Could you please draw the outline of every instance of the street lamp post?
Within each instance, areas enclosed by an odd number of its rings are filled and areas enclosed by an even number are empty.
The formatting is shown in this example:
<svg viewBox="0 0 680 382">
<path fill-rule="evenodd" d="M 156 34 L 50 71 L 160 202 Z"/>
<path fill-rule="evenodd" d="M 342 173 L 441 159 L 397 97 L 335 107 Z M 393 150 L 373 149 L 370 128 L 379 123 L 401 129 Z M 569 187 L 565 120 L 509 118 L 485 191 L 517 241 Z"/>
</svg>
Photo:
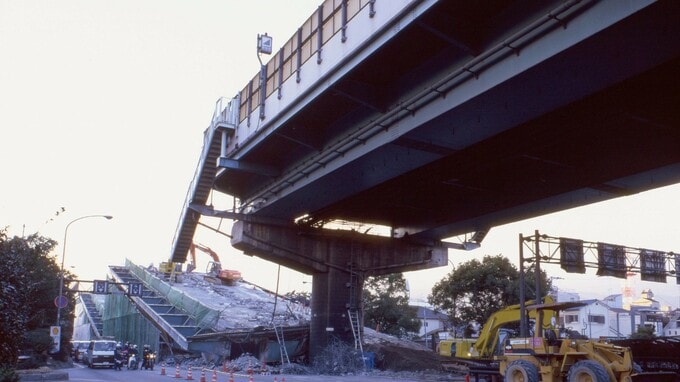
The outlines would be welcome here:
<svg viewBox="0 0 680 382">
<path fill-rule="evenodd" d="M 109 215 L 87 215 L 75 219 L 68 223 L 65 229 L 64 234 L 64 238 L 62 246 L 62 254 L 60 270 L 59 293 L 57 299 L 59 300 L 57 306 L 57 319 L 56 326 L 60 326 L 61 314 L 61 310 L 63 306 L 61 299 L 63 298 L 64 274 L 64 263 L 66 251 L 66 242 L 68 230 L 71 224 L 84 219 L 89 218 L 102 217 L 108 220 L 112 219 L 113 217 Z"/>
</svg>

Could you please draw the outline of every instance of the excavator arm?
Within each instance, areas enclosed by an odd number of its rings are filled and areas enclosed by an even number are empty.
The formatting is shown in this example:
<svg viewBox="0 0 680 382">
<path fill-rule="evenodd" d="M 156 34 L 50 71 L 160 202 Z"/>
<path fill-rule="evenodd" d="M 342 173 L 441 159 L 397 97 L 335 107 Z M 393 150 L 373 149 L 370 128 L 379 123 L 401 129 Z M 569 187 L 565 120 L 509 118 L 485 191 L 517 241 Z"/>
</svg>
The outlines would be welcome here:
<svg viewBox="0 0 680 382">
<path fill-rule="evenodd" d="M 493 313 L 485 323 L 481 330 L 478 338 L 471 350 L 471 356 L 474 358 L 489 358 L 493 355 L 494 349 L 499 341 L 500 329 L 510 323 L 515 323 L 520 321 L 520 304 L 512 305 Z M 555 315 L 549 311 L 544 311 L 542 315 L 543 328 L 549 327 L 551 323 L 551 318 Z M 536 311 L 529 311 L 529 318 L 535 319 L 537 315 Z M 552 297 L 546 296 L 544 303 L 553 303 Z M 525 304 L 530 305 L 535 304 L 532 299 Z"/>
<path fill-rule="evenodd" d="M 236 270 L 223 270 L 221 264 L 220 259 L 217 253 L 208 247 L 198 243 L 192 243 L 190 247 L 190 251 L 193 263 L 195 268 L 196 265 L 195 250 L 198 249 L 207 254 L 213 259 L 208 265 L 207 274 L 206 278 L 219 279 L 223 284 L 233 285 L 234 283 L 242 278 L 241 273 Z"/>
<path fill-rule="evenodd" d="M 219 263 L 220 263 L 220 261 L 219 257 L 216 252 L 215 252 L 211 249 L 208 247 L 198 243 L 192 243 L 190 247 L 190 251 L 192 254 L 194 262 L 195 262 L 195 248 L 196 248 L 207 254 L 211 257 L 214 262 Z"/>
</svg>

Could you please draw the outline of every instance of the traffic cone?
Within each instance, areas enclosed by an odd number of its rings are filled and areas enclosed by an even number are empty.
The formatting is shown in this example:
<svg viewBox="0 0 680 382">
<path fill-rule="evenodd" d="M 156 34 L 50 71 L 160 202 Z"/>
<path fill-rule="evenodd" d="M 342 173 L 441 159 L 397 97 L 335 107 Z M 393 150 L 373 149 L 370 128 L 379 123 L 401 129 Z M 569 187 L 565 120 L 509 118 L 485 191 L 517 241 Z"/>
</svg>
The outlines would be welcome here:
<svg viewBox="0 0 680 382">
<path fill-rule="evenodd" d="M 217 382 L 217 370 L 215 369 L 213 369 L 213 373 L 212 377 L 211 382 Z"/>
<path fill-rule="evenodd" d="M 286 382 L 285 377 L 286 376 L 282 376 L 281 382 Z"/>
<path fill-rule="evenodd" d="M 278 377 L 274 376 L 274 380 L 272 381 L 277 382 L 277 378 Z"/>
<path fill-rule="evenodd" d="M 186 380 L 193 380 L 192 373 L 192 367 L 190 366 L 189 365 L 187 373 Z"/>
<path fill-rule="evenodd" d="M 230 374 L 229 382 L 234 382 L 234 378 L 233 373 L 232 371 Z"/>
<path fill-rule="evenodd" d="M 174 378 L 181 378 L 180 371 L 180 367 L 178 363 L 176 366 L 176 369 Z"/>
<path fill-rule="evenodd" d="M 160 375 L 166 375 L 165 364 L 166 363 L 162 363 L 161 371 Z"/>
<path fill-rule="evenodd" d="M 201 382 L 206 382 L 205 368 L 202 368 L 201 372 L 200 381 Z"/>
<path fill-rule="evenodd" d="M 253 374 L 250 374 L 249 376 L 249 380 L 247 381 L 251 382 L 254 382 Z"/>
</svg>

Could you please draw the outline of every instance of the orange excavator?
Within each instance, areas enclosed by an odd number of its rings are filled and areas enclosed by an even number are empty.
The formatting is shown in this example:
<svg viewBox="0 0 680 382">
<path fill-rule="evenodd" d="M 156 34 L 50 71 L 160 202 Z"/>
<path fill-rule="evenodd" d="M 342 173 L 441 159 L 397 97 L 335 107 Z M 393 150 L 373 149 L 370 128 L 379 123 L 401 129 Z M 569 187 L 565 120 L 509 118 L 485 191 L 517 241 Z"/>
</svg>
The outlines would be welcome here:
<svg viewBox="0 0 680 382">
<path fill-rule="evenodd" d="M 204 278 L 209 281 L 214 283 L 226 285 L 233 285 L 243 278 L 239 270 L 232 270 L 222 269 L 221 263 L 218 254 L 208 247 L 197 243 L 192 243 L 189 250 L 192 260 L 191 269 L 196 269 L 196 256 L 195 251 L 198 249 L 208 254 L 213 259 L 208 264 Z"/>
</svg>

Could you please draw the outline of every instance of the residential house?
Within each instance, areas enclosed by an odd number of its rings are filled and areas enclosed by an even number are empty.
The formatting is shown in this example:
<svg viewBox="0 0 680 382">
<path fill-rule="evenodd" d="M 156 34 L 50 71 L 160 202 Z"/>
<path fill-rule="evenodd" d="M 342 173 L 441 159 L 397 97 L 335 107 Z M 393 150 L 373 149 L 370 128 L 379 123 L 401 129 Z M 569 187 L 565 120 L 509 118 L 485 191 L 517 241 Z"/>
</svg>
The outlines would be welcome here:
<svg viewBox="0 0 680 382">
<path fill-rule="evenodd" d="M 417 318 L 421 323 L 421 327 L 418 336 L 423 337 L 429 334 L 447 330 L 449 328 L 448 317 L 446 314 L 436 311 L 428 307 L 422 306 L 416 306 L 417 310 Z"/>
<path fill-rule="evenodd" d="M 582 300 L 583 306 L 575 307 L 562 312 L 560 319 L 560 324 L 566 328 L 577 332 L 589 338 L 612 337 L 625 337 L 629 336 L 631 331 L 630 318 L 630 312 L 620 308 L 613 308 L 602 301 L 595 299 L 589 300 Z"/>
<path fill-rule="evenodd" d="M 436 351 L 438 344 L 440 340 L 448 339 L 451 334 L 447 331 L 450 327 L 448 320 L 448 316 L 444 313 L 438 312 L 426 306 L 412 306 L 417 309 L 416 316 L 421 324 L 419 332 L 417 334 L 418 339 L 414 339 L 414 342 L 419 343 L 428 348 Z"/>
<path fill-rule="evenodd" d="M 670 314 L 668 325 L 667 323 L 663 330 L 663 335 L 669 337 L 680 337 L 680 309 L 677 309 Z"/>
</svg>

